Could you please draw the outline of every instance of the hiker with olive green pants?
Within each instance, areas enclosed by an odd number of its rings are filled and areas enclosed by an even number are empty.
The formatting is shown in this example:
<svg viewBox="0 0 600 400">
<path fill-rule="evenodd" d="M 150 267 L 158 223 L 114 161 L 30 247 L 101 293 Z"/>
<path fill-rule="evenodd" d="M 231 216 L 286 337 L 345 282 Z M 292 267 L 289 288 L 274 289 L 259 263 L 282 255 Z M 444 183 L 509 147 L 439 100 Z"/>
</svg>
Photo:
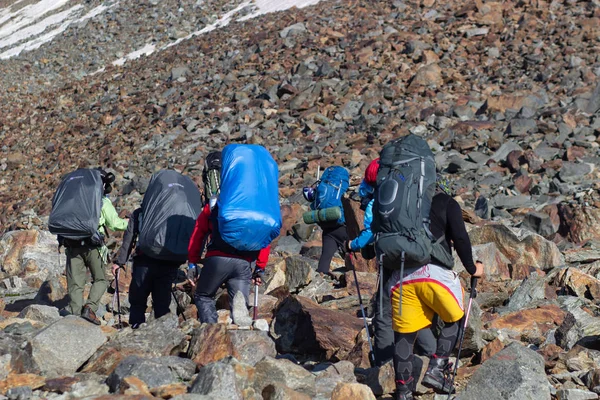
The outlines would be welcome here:
<svg viewBox="0 0 600 400">
<path fill-rule="evenodd" d="M 105 275 L 105 268 L 108 262 L 108 250 L 102 239 L 100 244 L 92 240 L 74 240 L 64 238 L 62 242 L 66 249 L 67 264 L 66 269 L 68 293 L 70 299 L 68 310 L 72 315 L 79 315 L 83 318 L 99 326 L 100 322 L 96 315 L 101 298 L 109 285 Z M 128 221 L 119 217 L 110 199 L 106 196 L 112 188 L 105 178 L 106 174 L 102 174 L 102 179 L 104 183 L 104 194 L 99 222 L 99 231 L 105 238 L 107 233 L 106 228 L 115 231 L 124 231 L 127 227 Z M 85 304 L 83 295 L 86 277 L 88 267 L 92 276 L 92 286 L 88 298 Z"/>
</svg>

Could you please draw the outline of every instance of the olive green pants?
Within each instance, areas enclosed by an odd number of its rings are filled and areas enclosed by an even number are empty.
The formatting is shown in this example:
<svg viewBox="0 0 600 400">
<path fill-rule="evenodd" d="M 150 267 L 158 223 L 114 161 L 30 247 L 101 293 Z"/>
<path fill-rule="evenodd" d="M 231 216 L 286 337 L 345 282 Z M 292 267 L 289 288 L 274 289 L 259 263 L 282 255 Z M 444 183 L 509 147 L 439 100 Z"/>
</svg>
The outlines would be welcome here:
<svg viewBox="0 0 600 400">
<path fill-rule="evenodd" d="M 95 247 L 73 247 L 66 249 L 67 262 L 66 267 L 68 292 L 70 299 L 69 305 L 70 311 L 74 315 L 81 315 L 82 309 L 84 305 L 83 293 L 86 281 L 87 269 L 90 270 L 92 277 L 92 285 L 86 304 L 92 311 L 96 312 L 98 308 L 100 301 L 108 286 L 108 282 L 105 275 L 105 266 L 99 248 Z"/>
</svg>

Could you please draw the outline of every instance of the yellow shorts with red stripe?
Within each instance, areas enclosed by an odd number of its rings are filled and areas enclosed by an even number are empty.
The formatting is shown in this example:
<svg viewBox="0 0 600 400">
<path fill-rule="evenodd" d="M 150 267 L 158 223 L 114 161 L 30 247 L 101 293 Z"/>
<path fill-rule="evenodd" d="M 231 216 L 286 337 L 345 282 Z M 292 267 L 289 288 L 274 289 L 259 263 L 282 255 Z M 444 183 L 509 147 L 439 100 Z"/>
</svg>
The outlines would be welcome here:
<svg viewBox="0 0 600 400">
<path fill-rule="evenodd" d="M 402 333 L 410 333 L 418 331 L 431 325 L 435 314 L 438 314 L 441 319 L 446 322 L 454 322 L 459 320 L 464 316 L 463 299 L 463 290 L 458 275 L 453 271 L 433 264 L 429 264 L 416 269 L 405 270 L 404 279 L 400 278 L 400 271 L 395 271 L 390 280 L 391 284 L 389 288 L 392 305 L 393 327 L 394 331 Z"/>
</svg>

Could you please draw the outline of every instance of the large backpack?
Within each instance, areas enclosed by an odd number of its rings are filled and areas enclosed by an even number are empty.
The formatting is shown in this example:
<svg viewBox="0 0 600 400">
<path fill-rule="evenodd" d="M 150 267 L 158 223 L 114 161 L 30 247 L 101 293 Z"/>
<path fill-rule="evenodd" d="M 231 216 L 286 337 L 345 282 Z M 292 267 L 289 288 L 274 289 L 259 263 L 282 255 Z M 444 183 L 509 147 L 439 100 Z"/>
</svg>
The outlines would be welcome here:
<svg viewBox="0 0 600 400">
<path fill-rule="evenodd" d="M 224 147 L 222 154 L 221 185 L 218 203 L 218 213 L 217 217 L 218 229 L 221 237 L 227 244 L 240 251 L 258 251 L 266 247 L 279 235 L 282 224 L 279 196 L 278 181 L 279 176 L 277 164 L 269 153 L 264 147 L 257 145 L 230 144 Z"/>
<path fill-rule="evenodd" d="M 422 138 L 412 134 L 387 143 L 382 150 L 373 207 L 373 221 L 370 227 L 376 238 L 375 246 L 378 256 L 383 258 L 383 267 L 390 269 L 401 269 L 421 266 L 430 262 L 433 254 L 438 258 L 449 257 L 438 252 L 441 248 L 440 243 L 445 237 L 435 240 L 429 231 L 431 205 L 436 183 L 436 167 L 434 157 L 428 145 Z"/>
<path fill-rule="evenodd" d="M 66 239 L 74 241 L 85 241 L 91 244 L 98 245 L 102 244 L 103 236 L 99 231 L 99 222 L 102 208 L 103 190 L 103 183 L 100 170 L 94 169 L 79 169 L 70 173 L 62 180 L 55 193 L 52 200 L 52 209 L 49 217 L 48 226 L 51 233 L 59 236 L 59 240 Z"/>
<path fill-rule="evenodd" d="M 172 170 L 161 170 L 152 176 L 142 202 L 142 210 L 140 214 L 140 226 L 137 245 L 142 253 L 156 259 L 171 261 L 186 262 L 188 245 L 196 220 L 202 209 L 202 203 L 200 191 L 196 185 L 190 178 Z"/>
<path fill-rule="evenodd" d="M 220 187 L 220 173 L 222 164 L 221 161 L 222 155 L 221 151 L 213 151 L 206 156 L 202 174 L 202 178 L 204 185 L 204 200 L 205 204 L 208 203 L 211 198 L 215 198 L 218 196 Z"/>
<path fill-rule="evenodd" d="M 341 211 L 339 219 L 334 221 L 337 225 L 341 225 L 345 223 L 345 219 L 342 204 L 342 198 L 348 189 L 349 187 L 349 174 L 347 170 L 340 166 L 333 166 L 326 168 L 317 184 L 314 201 L 311 204 L 311 210 L 322 210 L 334 207 L 339 207 Z"/>
</svg>

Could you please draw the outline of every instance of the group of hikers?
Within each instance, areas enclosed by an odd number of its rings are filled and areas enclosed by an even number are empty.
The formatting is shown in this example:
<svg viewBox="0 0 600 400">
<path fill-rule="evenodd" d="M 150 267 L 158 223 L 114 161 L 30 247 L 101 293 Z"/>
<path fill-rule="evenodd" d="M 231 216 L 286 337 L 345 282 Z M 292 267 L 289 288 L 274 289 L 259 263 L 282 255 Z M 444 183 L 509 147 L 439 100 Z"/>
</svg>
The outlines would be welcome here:
<svg viewBox="0 0 600 400">
<path fill-rule="evenodd" d="M 108 284 L 104 271 L 109 259 L 105 241 L 109 231 L 126 231 L 112 266 L 112 273 L 118 278 L 119 271 L 132 261 L 132 278 L 129 290 L 130 313 L 129 325 L 136 330 L 145 320 L 148 298 L 151 294 L 154 317 L 159 318 L 169 312 L 172 287 L 181 265 L 187 263 L 187 280 L 193 288 L 199 321 L 203 323 L 218 323 L 215 295 L 224 284 L 231 303 L 236 295 L 243 295 L 247 306 L 251 284 L 260 285 L 270 252 L 270 244 L 279 235 L 282 224 L 279 201 L 277 164 L 263 146 L 234 144 L 207 155 L 203 173 L 203 195 L 190 178 L 172 170 L 163 170 L 153 174 L 140 206 L 126 220 L 119 218 L 107 195 L 111 191 L 115 176 L 101 169 L 79 169 L 64 177 L 55 194 L 48 226 L 66 249 L 69 304 L 67 311 L 100 325 L 96 312 Z M 350 258 L 358 251 L 366 258 L 376 258 L 379 269 L 379 284 L 374 300 L 372 361 L 376 367 L 393 360 L 397 400 L 411 400 L 424 363 L 414 352 L 430 358 L 422 383 L 442 393 L 454 392 L 450 356 L 466 323 L 461 282 L 454 268 L 453 248 L 474 282 L 483 275 L 483 264 L 474 261 L 460 206 L 452 197 L 448 181 L 437 173 L 433 155 L 424 139 L 412 134 L 392 141 L 383 147 L 379 157 L 369 163 L 358 189 L 364 217 L 362 232 L 351 241 L 347 233 L 342 198 L 349 188 L 349 172 L 339 165 L 326 168 L 314 184 L 302 189 L 311 209 L 302 216 L 306 224 L 317 223 L 322 229 L 322 251 L 317 270 L 323 277 L 329 274 L 335 252 Z M 86 268 L 92 273 L 92 285 L 87 301 L 83 303 Z"/>
</svg>

